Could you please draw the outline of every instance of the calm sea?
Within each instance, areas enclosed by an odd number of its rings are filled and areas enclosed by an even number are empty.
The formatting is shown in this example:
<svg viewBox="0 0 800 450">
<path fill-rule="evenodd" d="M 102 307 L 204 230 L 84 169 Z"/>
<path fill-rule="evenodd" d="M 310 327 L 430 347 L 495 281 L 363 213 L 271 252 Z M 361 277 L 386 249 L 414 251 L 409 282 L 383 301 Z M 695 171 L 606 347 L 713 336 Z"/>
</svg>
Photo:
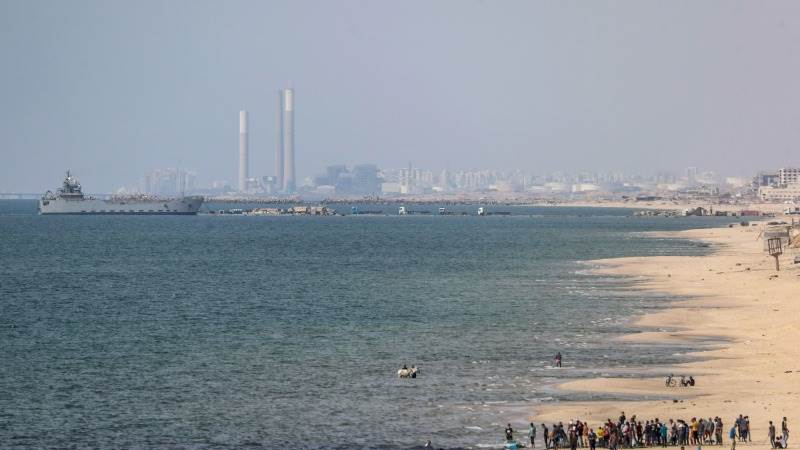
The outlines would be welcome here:
<svg viewBox="0 0 800 450">
<path fill-rule="evenodd" d="M 670 299 L 636 292 L 634 280 L 593 275 L 586 260 L 631 255 L 700 254 L 709 250 L 691 241 L 651 238 L 640 232 L 718 226 L 730 220 L 709 218 L 636 218 L 620 209 L 505 207 L 515 216 L 177 217 L 37 216 L 32 202 L 0 201 L 0 448 L 176 448 L 199 449 L 260 448 L 411 448 L 431 439 L 437 447 L 471 447 L 499 445 L 506 421 L 520 426 L 539 403 L 572 398 L 551 388 L 557 381 L 601 374 L 662 365 L 680 360 L 680 348 L 624 345 L 610 339 L 626 331 L 630 319 L 649 309 L 663 308 Z M 398 380 L 395 371 L 404 364 L 420 366 L 420 379 Z M 548 368 L 556 350 L 564 354 L 565 369 Z"/>
</svg>

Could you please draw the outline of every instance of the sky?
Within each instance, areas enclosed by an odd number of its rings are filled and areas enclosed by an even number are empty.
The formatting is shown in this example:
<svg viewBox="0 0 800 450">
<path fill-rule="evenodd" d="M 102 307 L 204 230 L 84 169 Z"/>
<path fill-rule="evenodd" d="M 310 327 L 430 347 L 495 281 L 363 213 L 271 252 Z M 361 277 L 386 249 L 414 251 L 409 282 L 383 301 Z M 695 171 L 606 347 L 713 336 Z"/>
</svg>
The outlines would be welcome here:
<svg viewBox="0 0 800 450">
<path fill-rule="evenodd" d="M 201 185 L 216 180 L 236 181 L 239 109 L 250 111 L 251 176 L 273 175 L 278 89 L 295 88 L 296 158 L 298 181 L 321 172 L 326 165 L 372 163 L 385 168 L 413 166 L 435 169 L 520 169 L 534 173 L 595 171 L 651 174 L 662 169 L 681 174 L 687 165 L 731 175 L 749 175 L 758 170 L 800 164 L 800 2 L 792 1 L 382 1 L 235 1 L 0 0 L 0 191 L 37 193 L 57 187 L 66 168 L 73 169 L 88 192 L 106 192 L 122 186 L 135 186 L 143 174 L 155 168 L 179 167 L 196 170 Z"/>
</svg>

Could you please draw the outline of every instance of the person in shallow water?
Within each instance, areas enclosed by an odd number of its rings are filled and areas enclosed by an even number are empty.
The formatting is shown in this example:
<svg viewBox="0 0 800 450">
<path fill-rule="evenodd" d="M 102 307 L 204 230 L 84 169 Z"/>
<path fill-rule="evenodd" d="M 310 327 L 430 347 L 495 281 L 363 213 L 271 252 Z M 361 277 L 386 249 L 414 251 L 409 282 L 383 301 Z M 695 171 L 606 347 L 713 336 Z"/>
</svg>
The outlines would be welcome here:
<svg viewBox="0 0 800 450">
<path fill-rule="evenodd" d="M 555 367 L 562 367 L 562 356 L 560 352 L 557 352 L 556 356 L 555 354 L 554 363 Z"/>
<path fill-rule="evenodd" d="M 407 366 L 404 364 L 402 368 L 399 370 L 398 371 L 398 377 L 401 378 L 406 378 L 410 377 L 410 372 Z"/>
<path fill-rule="evenodd" d="M 507 424 L 507 428 L 505 430 L 505 436 L 507 441 L 512 441 L 513 439 L 513 430 L 510 424 L 511 423 Z"/>
<path fill-rule="evenodd" d="M 399 378 L 417 378 L 419 373 L 419 369 L 412 365 L 410 369 L 404 364 L 402 368 L 398 370 L 397 374 Z"/>
</svg>

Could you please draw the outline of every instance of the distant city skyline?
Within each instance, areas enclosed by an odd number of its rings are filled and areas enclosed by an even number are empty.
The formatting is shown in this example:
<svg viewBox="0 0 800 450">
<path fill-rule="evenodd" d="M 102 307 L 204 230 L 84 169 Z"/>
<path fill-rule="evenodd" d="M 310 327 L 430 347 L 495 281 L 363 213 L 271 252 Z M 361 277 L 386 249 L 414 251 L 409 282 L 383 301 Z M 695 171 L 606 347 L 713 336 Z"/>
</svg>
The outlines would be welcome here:
<svg viewBox="0 0 800 450">
<path fill-rule="evenodd" d="M 401 168 L 409 163 L 436 171 L 525 169 L 534 172 L 617 171 L 627 173 L 682 172 L 686 167 L 711 168 L 721 174 L 747 176 L 761 169 L 800 165 L 800 50 L 800 2 L 736 3 L 717 1 L 699 3 L 637 2 L 554 3 L 457 1 L 386 3 L 348 1 L 196 2 L 186 0 L 127 3 L 86 0 L 42 3 L 10 0 L 0 4 L 0 97 L 0 191 L 40 192 L 54 186 L 67 168 L 74 170 L 90 192 L 109 192 L 123 185 L 135 185 L 143 174 L 158 168 L 189 167 L 196 171 L 199 185 L 222 180 L 238 185 L 238 110 L 248 110 L 249 177 L 279 176 L 275 163 L 281 115 L 275 108 L 275 88 L 288 86 L 302 93 L 302 107 L 293 113 L 299 127 L 293 142 L 295 185 L 321 174 L 329 164 L 373 164 L 382 168 Z"/>
<path fill-rule="evenodd" d="M 646 174 L 635 174 L 616 171 L 600 172 L 592 171 L 570 172 L 563 171 L 534 172 L 518 168 L 511 170 L 471 169 L 452 170 L 421 167 L 382 168 L 371 163 L 351 165 L 337 164 L 327 166 L 323 172 L 303 180 L 294 191 L 288 192 L 280 190 L 275 175 L 249 176 L 245 190 L 235 183 L 224 180 L 214 180 L 210 182 L 198 182 L 197 172 L 191 170 L 170 168 L 153 170 L 140 179 L 138 187 L 122 186 L 114 192 L 138 192 L 152 194 L 163 194 L 186 190 L 190 193 L 212 195 L 281 196 L 296 194 L 301 196 L 338 195 L 350 195 L 383 196 L 475 193 L 495 191 L 545 197 L 550 195 L 577 194 L 602 194 L 674 192 L 699 188 L 721 193 L 734 193 L 754 195 L 759 185 L 779 187 L 798 184 L 800 168 L 784 167 L 754 172 L 745 176 L 735 176 L 692 166 L 679 173 L 664 171 Z"/>
</svg>

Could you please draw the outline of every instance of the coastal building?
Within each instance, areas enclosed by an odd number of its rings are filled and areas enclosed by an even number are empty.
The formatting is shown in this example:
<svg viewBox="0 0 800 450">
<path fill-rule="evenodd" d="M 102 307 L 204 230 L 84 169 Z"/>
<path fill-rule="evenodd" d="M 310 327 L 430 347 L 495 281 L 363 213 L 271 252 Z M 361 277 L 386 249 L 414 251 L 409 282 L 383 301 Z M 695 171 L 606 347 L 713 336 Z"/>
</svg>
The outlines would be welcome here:
<svg viewBox="0 0 800 450">
<path fill-rule="evenodd" d="M 573 193 L 577 193 L 597 191 L 601 190 L 601 187 L 599 185 L 590 183 L 578 183 L 572 185 L 571 190 Z"/>
<path fill-rule="evenodd" d="M 182 193 L 195 191 L 196 185 L 196 172 L 182 169 L 169 168 L 167 169 L 156 169 L 149 172 L 140 180 L 139 191 L 141 193 L 157 195 L 174 195 Z"/>
<path fill-rule="evenodd" d="M 344 165 L 333 165 L 327 167 L 325 173 L 315 177 L 312 184 L 317 187 L 333 188 L 337 194 L 374 195 L 382 192 L 382 179 L 380 175 L 380 171 L 376 165 L 372 164 L 362 164 L 354 166 L 351 171 Z"/>
<path fill-rule="evenodd" d="M 793 184 L 800 183 L 800 168 L 779 168 L 778 173 L 779 185 L 785 186 Z"/>
<path fill-rule="evenodd" d="M 752 185 L 757 190 L 760 186 L 778 186 L 780 183 L 780 178 L 777 172 L 760 172 L 753 178 Z"/>
<path fill-rule="evenodd" d="M 796 183 L 780 186 L 761 186 L 758 190 L 758 197 L 763 201 L 771 202 L 780 201 L 794 201 L 800 199 L 800 183 Z"/>
<path fill-rule="evenodd" d="M 686 174 L 686 178 L 687 184 L 692 185 L 696 183 L 697 181 L 697 175 L 698 171 L 697 167 L 687 167 L 685 172 Z"/>
</svg>

